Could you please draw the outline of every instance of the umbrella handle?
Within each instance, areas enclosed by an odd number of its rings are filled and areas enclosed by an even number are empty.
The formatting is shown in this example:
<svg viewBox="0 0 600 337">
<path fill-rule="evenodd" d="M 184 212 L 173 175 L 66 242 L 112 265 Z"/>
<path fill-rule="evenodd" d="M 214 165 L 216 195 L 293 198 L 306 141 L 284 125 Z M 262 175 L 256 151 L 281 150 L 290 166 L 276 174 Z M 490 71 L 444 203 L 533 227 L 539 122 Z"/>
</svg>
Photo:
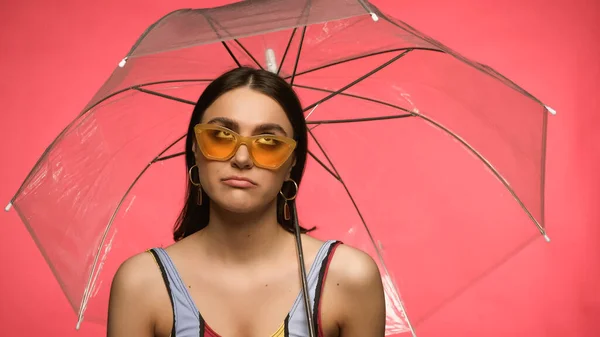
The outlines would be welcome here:
<svg viewBox="0 0 600 337">
<path fill-rule="evenodd" d="M 309 337 L 315 337 L 315 329 L 310 301 L 309 297 L 307 279 L 305 264 L 300 231 L 297 215 L 295 202 L 293 200 L 289 200 L 288 203 L 291 203 L 290 208 L 291 218 L 293 222 L 297 249 L 297 254 L 300 270 L 303 295 L 308 326 L 309 330 Z"/>
</svg>

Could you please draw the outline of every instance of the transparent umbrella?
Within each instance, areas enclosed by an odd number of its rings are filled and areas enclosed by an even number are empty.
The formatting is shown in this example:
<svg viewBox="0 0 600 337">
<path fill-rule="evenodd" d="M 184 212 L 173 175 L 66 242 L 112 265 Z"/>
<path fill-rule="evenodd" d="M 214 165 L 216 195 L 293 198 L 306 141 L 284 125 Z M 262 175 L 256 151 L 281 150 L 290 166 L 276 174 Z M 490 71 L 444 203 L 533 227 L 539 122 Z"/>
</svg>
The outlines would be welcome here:
<svg viewBox="0 0 600 337">
<path fill-rule="evenodd" d="M 181 208 L 187 179 L 182 154 L 185 133 L 193 105 L 207 84 L 221 73 L 244 64 L 274 71 L 292 84 L 302 100 L 310 128 L 309 159 L 297 201 L 299 222 L 308 227 L 317 226 L 314 237 L 339 239 L 372 255 L 379 264 L 387 298 L 387 335 L 414 333 L 417 326 L 521 247 L 540 235 L 547 238 L 544 226 L 544 172 L 546 125 L 549 113 L 555 113 L 530 94 L 485 65 L 473 62 L 362 0 L 269 0 L 242 2 L 212 9 L 183 9 L 168 14 L 147 29 L 81 113 L 50 144 L 10 202 L 30 232 L 79 318 L 105 323 L 110 282 L 118 266 L 127 257 L 154 246 L 172 243 L 172 225 Z"/>
</svg>

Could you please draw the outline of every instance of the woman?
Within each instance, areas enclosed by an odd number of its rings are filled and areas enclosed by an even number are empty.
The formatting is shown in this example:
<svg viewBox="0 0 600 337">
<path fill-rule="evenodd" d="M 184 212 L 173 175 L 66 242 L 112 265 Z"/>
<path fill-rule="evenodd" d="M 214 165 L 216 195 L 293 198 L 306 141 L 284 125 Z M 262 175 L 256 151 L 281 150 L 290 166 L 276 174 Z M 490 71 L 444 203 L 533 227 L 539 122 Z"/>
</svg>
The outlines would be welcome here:
<svg viewBox="0 0 600 337">
<path fill-rule="evenodd" d="M 307 155 L 307 130 L 300 102 L 290 85 L 275 74 L 250 68 L 238 68 L 224 74 L 211 83 L 202 94 L 193 111 L 186 140 L 186 159 L 189 178 L 187 200 L 174 232 L 175 243 L 165 249 L 154 249 L 135 256 L 124 262 L 115 275 L 111 289 L 108 324 L 108 337 L 154 336 L 175 337 L 202 336 L 274 336 L 309 336 L 308 320 L 305 311 L 293 224 L 293 201 L 302 177 Z M 377 266 L 367 254 L 334 241 L 323 242 L 306 235 L 307 230 L 302 228 L 302 249 L 306 266 L 307 284 L 315 328 L 315 336 L 334 337 L 384 336 L 385 308 L 383 288 Z"/>
</svg>

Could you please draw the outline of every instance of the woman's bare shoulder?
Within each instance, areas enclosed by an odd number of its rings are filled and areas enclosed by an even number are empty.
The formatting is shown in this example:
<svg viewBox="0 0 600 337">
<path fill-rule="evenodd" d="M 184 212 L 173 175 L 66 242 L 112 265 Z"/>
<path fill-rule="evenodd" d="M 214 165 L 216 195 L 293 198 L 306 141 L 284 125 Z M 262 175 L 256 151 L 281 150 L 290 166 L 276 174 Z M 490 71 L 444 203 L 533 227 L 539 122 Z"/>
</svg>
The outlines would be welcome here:
<svg viewBox="0 0 600 337">
<path fill-rule="evenodd" d="M 152 282 L 161 277 L 159 269 L 153 256 L 150 252 L 146 251 L 145 252 L 139 253 L 125 260 L 118 269 L 115 275 L 115 280 L 131 285 L 143 285 Z"/>
<path fill-rule="evenodd" d="M 385 324 L 385 302 L 384 291 L 380 272 L 377 263 L 370 255 L 361 250 L 342 244 L 337 247 L 330 263 L 327 281 L 336 299 L 335 309 L 338 314 L 337 318 L 341 331 L 340 336 L 383 336 Z"/>
<path fill-rule="evenodd" d="M 150 252 L 143 252 L 126 259 L 120 266 L 115 274 L 111 285 L 107 328 L 109 336 L 153 336 L 157 316 L 162 305 L 168 302 L 168 295 L 161 295 L 166 294 L 160 270 Z M 162 285 L 162 291 L 159 290 Z"/>
<path fill-rule="evenodd" d="M 374 286 L 377 288 L 378 283 L 381 283 L 380 271 L 374 259 L 368 254 L 363 251 L 344 244 L 342 244 L 337 247 L 330 264 L 330 270 L 331 276 L 339 280 L 343 281 L 344 287 L 348 287 L 350 291 L 365 287 L 370 288 Z"/>
<path fill-rule="evenodd" d="M 117 294 L 120 296 L 126 297 L 132 300 L 141 300 L 147 302 L 152 300 L 151 295 L 149 298 L 148 294 L 156 293 L 154 290 L 158 289 L 163 283 L 162 276 L 153 255 L 149 252 L 141 252 L 125 260 L 118 269 L 113 279 L 111 289 L 111 294 Z"/>
<path fill-rule="evenodd" d="M 381 282 L 380 272 L 377 264 L 370 255 L 361 250 L 345 244 L 339 244 L 336 248 L 330 263 L 328 274 L 332 277 L 343 281 L 344 285 L 351 288 L 360 287 L 372 287 L 375 282 L 375 285 Z M 308 236 L 302 239 L 304 247 L 309 247 L 313 250 L 321 246 L 324 241 Z"/>
</svg>

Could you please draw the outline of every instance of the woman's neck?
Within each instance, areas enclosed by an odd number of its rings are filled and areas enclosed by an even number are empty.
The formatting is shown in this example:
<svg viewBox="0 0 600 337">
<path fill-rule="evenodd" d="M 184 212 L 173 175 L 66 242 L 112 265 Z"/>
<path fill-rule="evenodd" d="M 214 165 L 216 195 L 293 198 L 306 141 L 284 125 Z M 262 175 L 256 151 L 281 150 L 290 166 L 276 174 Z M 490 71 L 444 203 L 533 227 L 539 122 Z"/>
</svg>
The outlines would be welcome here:
<svg viewBox="0 0 600 337">
<path fill-rule="evenodd" d="M 281 250 L 291 236 L 277 223 L 276 204 L 274 204 L 260 211 L 250 214 L 236 214 L 215 206 L 211 205 L 209 225 L 203 230 L 199 232 L 203 244 L 212 258 L 218 259 L 225 263 L 247 263 L 253 260 L 261 260 L 275 252 Z"/>
</svg>

